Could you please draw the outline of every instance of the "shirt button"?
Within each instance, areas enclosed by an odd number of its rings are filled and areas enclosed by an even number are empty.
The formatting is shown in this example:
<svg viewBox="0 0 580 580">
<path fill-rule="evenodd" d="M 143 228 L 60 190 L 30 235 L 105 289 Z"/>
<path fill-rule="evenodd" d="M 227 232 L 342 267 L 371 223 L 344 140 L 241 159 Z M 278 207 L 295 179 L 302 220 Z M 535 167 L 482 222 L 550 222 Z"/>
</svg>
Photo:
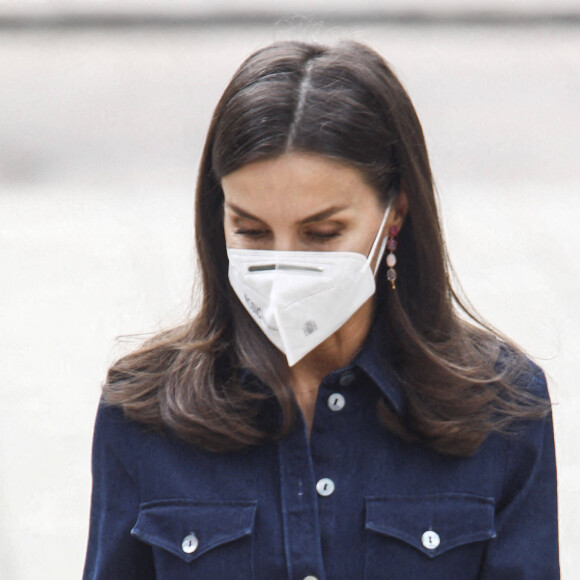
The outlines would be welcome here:
<svg viewBox="0 0 580 580">
<path fill-rule="evenodd" d="M 432 531 L 427 531 L 423 533 L 421 540 L 424 547 L 430 550 L 436 549 L 440 544 L 440 536 L 436 532 Z"/>
<path fill-rule="evenodd" d="M 199 545 L 199 541 L 195 533 L 191 532 L 183 539 L 182 544 L 182 549 L 184 553 L 190 554 L 196 551 Z"/>
<path fill-rule="evenodd" d="M 328 399 L 327 403 L 330 410 L 335 411 L 341 411 L 344 407 L 346 403 L 345 398 L 342 394 L 338 393 L 332 393 Z"/>
<path fill-rule="evenodd" d="M 317 576 L 309 575 L 303 578 L 305 579 L 302 580 L 318 580 Z"/>
<path fill-rule="evenodd" d="M 344 372 L 340 375 L 339 381 L 339 385 L 342 387 L 350 387 L 353 383 L 355 379 L 355 373 L 352 371 L 348 370 Z"/>
<path fill-rule="evenodd" d="M 320 496 L 325 497 L 330 496 L 334 492 L 335 488 L 335 484 L 331 479 L 327 478 L 322 478 L 317 482 L 316 487 L 317 492 Z"/>
</svg>

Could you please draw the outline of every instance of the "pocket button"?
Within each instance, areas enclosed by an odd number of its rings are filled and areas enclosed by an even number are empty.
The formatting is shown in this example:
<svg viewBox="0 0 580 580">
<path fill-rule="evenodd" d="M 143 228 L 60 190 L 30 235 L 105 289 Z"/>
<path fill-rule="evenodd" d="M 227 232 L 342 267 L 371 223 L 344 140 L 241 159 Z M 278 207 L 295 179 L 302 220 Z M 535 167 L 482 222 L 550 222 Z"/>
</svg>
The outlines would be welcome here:
<svg viewBox="0 0 580 580">
<path fill-rule="evenodd" d="M 440 544 L 440 536 L 435 532 L 430 530 L 423 533 L 421 540 L 423 545 L 426 549 L 433 550 L 437 548 Z"/>
<path fill-rule="evenodd" d="M 192 532 L 183 538 L 182 545 L 182 549 L 184 553 L 190 554 L 196 551 L 198 547 L 199 541 L 196 535 Z"/>
</svg>

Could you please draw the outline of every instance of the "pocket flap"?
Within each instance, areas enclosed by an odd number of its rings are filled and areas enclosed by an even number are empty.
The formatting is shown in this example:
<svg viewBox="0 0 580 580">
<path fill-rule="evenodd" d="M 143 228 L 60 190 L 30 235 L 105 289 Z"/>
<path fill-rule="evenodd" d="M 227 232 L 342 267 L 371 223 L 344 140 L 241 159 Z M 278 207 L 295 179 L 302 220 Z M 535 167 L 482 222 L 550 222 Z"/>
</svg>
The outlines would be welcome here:
<svg viewBox="0 0 580 580">
<path fill-rule="evenodd" d="M 444 493 L 427 495 L 400 495 L 385 497 L 366 497 L 366 529 L 404 541 L 430 557 L 434 557 L 462 544 L 491 539 L 496 536 L 494 524 L 494 502 L 492 498 L 459 493 Z"/>
<path fill-rule="evenodd" d="M 190 562 L 215 547 L 238 539 L 252 533 L 257 502 L 241 500 L 224 501 L 220 500 L 209 500 L 170 499 L 148 502 L 141 505 L 137 521 L 130 533 L 146 543 L 165 549 L 185 561 Z"/>
</svg>

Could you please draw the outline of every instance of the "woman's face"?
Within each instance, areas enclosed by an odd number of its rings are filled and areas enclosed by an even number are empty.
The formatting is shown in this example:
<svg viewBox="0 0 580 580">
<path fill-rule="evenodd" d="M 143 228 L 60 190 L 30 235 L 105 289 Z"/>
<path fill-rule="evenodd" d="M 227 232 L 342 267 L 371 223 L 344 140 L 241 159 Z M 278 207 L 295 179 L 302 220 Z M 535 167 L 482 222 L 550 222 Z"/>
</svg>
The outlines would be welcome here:
<svg viewBox="0 0 580 580">
<path fill-rule="evenodd" d="M 295 251 L 349 251 L 368 255 L 383 218 L 385 208 L 381 206 L 375 189 L 367 183 L 360 171 L 353 167 L 316 154 L 288 153 L 275 158 L 251 163 L 225 176 L 222 181 L 224 196 L 224 226 L 226 246 L 232 248 Z M 394 224 L 400 229 L 405 214 L 394 207 L 383 231 L 384 236 Z M 394 206 L 401 206 L 400 200 Z"/>
</svg>

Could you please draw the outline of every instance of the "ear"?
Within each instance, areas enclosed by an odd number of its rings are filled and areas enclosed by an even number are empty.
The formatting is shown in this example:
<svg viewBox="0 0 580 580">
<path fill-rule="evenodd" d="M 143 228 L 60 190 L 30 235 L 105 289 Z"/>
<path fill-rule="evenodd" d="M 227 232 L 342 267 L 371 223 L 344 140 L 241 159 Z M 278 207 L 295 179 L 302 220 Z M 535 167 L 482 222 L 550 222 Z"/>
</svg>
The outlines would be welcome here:
<svg viewBox="0 0 580 580">
<path fill-rule="evenodd" d="M 396 198 L 392 201 L 391 210 L 387 223 L 386 232 L 390 231 L 391 227 L 396 227 L 398 232 L 400 232 L 404 223 L 408 210 L 408 200 L 403 186 L 401 186 L 400 191 Z"/>
</svg>

